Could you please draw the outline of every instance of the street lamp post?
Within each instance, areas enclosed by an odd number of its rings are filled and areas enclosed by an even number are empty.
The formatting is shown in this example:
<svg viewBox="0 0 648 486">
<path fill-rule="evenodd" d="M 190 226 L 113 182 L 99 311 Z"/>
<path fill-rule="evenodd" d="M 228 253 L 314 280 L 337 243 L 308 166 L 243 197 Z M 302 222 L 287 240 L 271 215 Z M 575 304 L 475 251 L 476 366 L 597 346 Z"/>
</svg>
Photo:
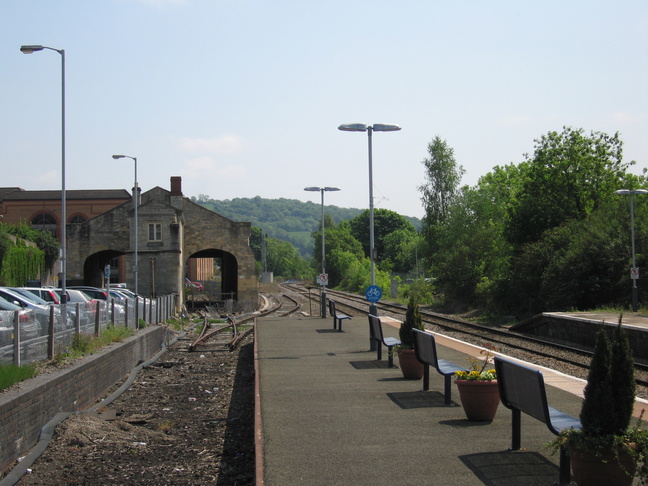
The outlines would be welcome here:
<svg viewBox="0 0 648 486">
<path fill-rule="evenodd" d="M 400 126 L 391 124 L 380 124 L 368 125 L 357 123 L 352 124 L 342 124 L 337 128 L 342 131 L 361 132 L 367 132 L 368 136 L 368 154 L 369 176 L 369 199 L 370 221 L 370 251 L 371 273 L 371 285 L 375 286 L 375 256 L 374 233 L 374 214 L 373 191 L 372 156 L 372 133 L 375 131 L 389 132 L 402 130 Z M 378 310 L 375 303 L 371 303 L 369 312 L 374 315 L 378 315 Z"/>
<path fill-rule="evenodd" d="M 66 229 L 67 220 L 66 209 L 66 187 L 65 136 L 65 50 L 39 45 L 23 45 L 20 49 L 22 53 L 27 54 L 43 50 L 51 50 L 57 52 L 61 55 L 61 175 L 62 179 L 61 202 L 62 206 L 61 215 L 61 270 L 60 274 L 61 298 L 61 316 L 65 320 L 67 314 L 66 311 L 67 295 L 66 290 L 67 270 Z"/>
<path fill-rule="evenodd" d="M 325 266 L 325 236 L 324 213 L 324 192 L 333 191 L 340 191 L 340 188 L 336 187 L 305 187 L 305 191 L 321 191 L 321 240 L 322 262 L 321 266 L 322 270 L 322 275 L 326 274 Z M 326 296 L 325 285 L 322 284 L 321 297 L 321 314 L 322 318 L 326 318 Z"/>
<path fill-rule="evenodd" d="M 112 158 L 114 159 L 131 158 L 134 162 L 134 182 L 133 195 L 134 217 L 134 261 L 133 270 L 134 276 L 135 294 L 138 295 L 138 222 L 138 215 L 139 195 L 137 175 L 137 159 L 138 158 L 126 155 L 113 155 Z"/>
<path fill-rule="evenodd" d="M 630 195 L 631 232 L 632 258 L 632 268 L 631 272 L 632 286 L 632 300 L 633 312 L 637 312 L 638 308 L 638 297 L 637 280 L 639 277 L 638 271 L 636 265 L 635 240 L 634 213 L 634 194 L 648 194 L 648 190 L 644 189 L 628 190 L 630 189 L 622 189 L 615 191 L 616 194 L 623 195 Z"/>
</svg>

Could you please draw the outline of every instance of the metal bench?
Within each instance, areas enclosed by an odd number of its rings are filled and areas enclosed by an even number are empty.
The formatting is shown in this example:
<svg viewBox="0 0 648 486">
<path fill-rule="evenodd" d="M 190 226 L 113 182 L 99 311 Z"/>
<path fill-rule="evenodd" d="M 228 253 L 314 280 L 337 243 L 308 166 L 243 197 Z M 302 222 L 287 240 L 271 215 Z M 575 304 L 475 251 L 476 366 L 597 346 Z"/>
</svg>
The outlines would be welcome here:
<svg viewBox="0 0 648 486">
<path fill-rule="evenodd" d="M 429 380 L 430 366 L 434 367 L 444 378 L 444 391 L 445 405 L 450 405 L 452 401 L 451 399 L 452 377 L 456 371 L 467 371 L 466 369 L 446 360 L 438 358 L 436 347 L 436 342 L 433 334 L 416 329 L 413 329 L 414 333 L 414 343 L 417 360 L 424 364 L 423 391 L 429 391 Z"/>
<path fill-rule="evenodd" d="M 382 325 L 379 317 L 369 314 L 368 317 L 369 320 L 370 336 L 371 341 L 375 341 L 377 345 L 377 360 L 382 360 L 382 345 L 386 346 L 388 350 L 388 367 L 393 368 L 393 358 L 392 347 L 402 344 L 399 339 L 391 337 L 384 337 L 382 329 Z"/>
<path fill-rule="evenodd" d="M 521 411 L 546 424 L 551 432 L 558 435 L 564 430 L 571 428 L 580 429 L 581 425 L 579 420 L 548 405 L 543 375 L 541 371 L 514 362 L 501 357 L 495 356 L 495 365 L 501 403 L 512 411 L 512 441 L 511 450 L 519 450 L 521 446 Z M 560 447 L 560 462 L 559 485 L 570 485 L 570 459 L 563 447 Z"/>
<path fill-rule="evenodd" d="M 343 313 L 336 310 L 336 304 L 334 300 L 329 299 L 329 311 L 333 319 L 334 324 L 333 329 L 337 329 L 340 333 L 342 330 L 342 321 L 345 319 L 351 319 L 351 316 Z M 339 323 L 339 328 L 338 326 Z"/>
</svg>

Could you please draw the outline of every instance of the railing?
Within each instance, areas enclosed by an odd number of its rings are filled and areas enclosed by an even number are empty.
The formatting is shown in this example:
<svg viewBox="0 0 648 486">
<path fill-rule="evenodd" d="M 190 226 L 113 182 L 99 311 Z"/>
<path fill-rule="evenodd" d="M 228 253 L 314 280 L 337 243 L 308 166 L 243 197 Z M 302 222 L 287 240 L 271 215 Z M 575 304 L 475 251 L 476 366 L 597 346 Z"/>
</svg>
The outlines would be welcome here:
<svg viewBox="0 0 648 486">
<path fill-rule="evenodd" d="M 121 302 L 112 299 L 108 301 L 95 300 L 86 304 L 67 304 L 67 317 L 63 320 L 59 306 L 51 305 L 48 311 L 42 310 L 0 311 L 0 364 L 11 364 L 20 365 L 53 358 L 57 354 L 62 353 L 71 346 L 74 334 L 81 334 L 97 336 L 111 324 L 135 329 L 162 322 L 174 315 L 178 295 L 170 295 L 151 299 L 131 299 Z"/>
</svg>

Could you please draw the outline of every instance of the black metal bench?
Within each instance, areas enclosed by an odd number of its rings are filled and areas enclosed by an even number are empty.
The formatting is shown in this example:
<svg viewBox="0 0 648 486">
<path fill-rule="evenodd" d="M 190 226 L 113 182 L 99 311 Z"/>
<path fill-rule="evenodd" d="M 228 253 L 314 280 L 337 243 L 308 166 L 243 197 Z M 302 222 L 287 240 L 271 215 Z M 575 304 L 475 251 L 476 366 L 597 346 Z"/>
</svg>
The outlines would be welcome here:
<svg viewBox="0 0 648 486">
<path fill-rule="evenodd" d="M 445 405 L 451 405 L 451 397 L 452 377 L 456 371 L 467 371 L 466 369 L 446 360 L 438 358 L 436 347 L 436 342 L 433 334 L 419 330 L 413 328 L 414 334 L 414 343 L 417 360 L 424 364 L 423 391 L 429 391 L 429 380 L 430 366 L 434 367 L 444 378 L 444 389 Z"/>
<path fill-rule="evenodd" d="M 334 324 L 333 329 L 337 329 L 340 333 L 342 330 L 342 321 L 345 319 L 351 319 L 351 316 L 343 313 L 336 310 L 336 306 L 335 301 L 329 299 L 329 311 L 333 319 Z M 339 323 L 339 328 L 338 326 Z"/>
<path fill-rule="evenodd" d="M 377 358 L 380 362 L 382 358 L 382 345 L 386 346 L 388 350 L 388 367 L 393 368 L 393 358 L 392 347 L 402 344 L 399 339 L 391 337 L 384 337 L 382 329 L 382 325 L 379 317 L 370 314 L 368 315 L 370 332 L 370 340 L 376 342 Z"/>
<path fill-rule="evenodd" d="M 519 450 L 521 445 L 521 411 L 546 424 L 551 432 L 558 435 L 564 430 L 571 428 L 580 429 L 581 425 L 579 420 L 548 405 L 543 375 L 541 371 L 528 367 L 500 357 L 495 356 L 495 365 L 501 403 L 512 411 L 512 443 L 511 450 Z M 560 447 L 560 462 L 559 485 L 570 485 L 570 459 L 563 447 Z"/>
</svg>

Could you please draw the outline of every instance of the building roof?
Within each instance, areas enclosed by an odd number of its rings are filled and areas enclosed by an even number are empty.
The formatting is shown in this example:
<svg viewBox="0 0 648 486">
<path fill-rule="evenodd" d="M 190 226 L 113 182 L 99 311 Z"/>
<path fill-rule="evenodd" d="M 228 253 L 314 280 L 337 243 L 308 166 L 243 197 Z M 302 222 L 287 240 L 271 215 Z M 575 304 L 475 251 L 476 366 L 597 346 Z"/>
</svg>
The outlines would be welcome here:
<svg viewBox="0 0 648 486">
<path fill-rule="evenodd" d="M 19 187 L 0 187 L 0 200 L 2 200 L 9 194 L 18 191 L 25 191 L 25 190 Z"/>
<path fill-rule="evenodd" d="M 0 188 L 0 200 L 5 201 L 28 200 L 61 200 L 61 190 L 26 191 L 20 188 Z M 66 200 L 106 199 L 111 200 L 117 199 L 120 200 L 131 198 L 131 194 L 127 191 L 122 189 L 108 189 L 106 190 L 66 190 Z"/>
</svg>

